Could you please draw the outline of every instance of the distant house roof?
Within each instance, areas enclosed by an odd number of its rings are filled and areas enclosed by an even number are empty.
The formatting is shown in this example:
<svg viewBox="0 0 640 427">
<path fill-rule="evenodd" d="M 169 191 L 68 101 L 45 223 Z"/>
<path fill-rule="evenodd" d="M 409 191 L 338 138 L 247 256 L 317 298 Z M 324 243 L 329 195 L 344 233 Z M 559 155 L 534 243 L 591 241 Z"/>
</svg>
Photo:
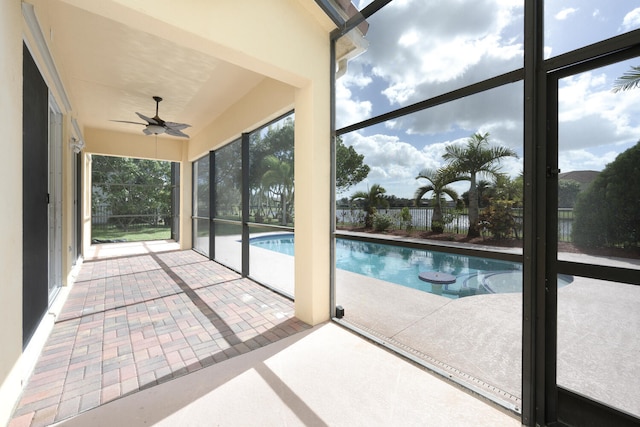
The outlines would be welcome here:
<svg viewBox="0 0 640 427">
<path fill-rule="evenodd" d="M 572 171 L 564 173 L 560 173 L 557 177 L 561 180 L 573 180 L 578 182 L 582 184 L 587 184 L 592 182 L 596 178 L 599 173 L 598 171 L 585 170 L 583 171 Z"/>
<path fill-rule="evenodd" d="M 581 190 L 585 190 L 588 185 L 598 176 L 599 172 L 590 170 L 586 170 L 582 171 L 572 171 L 564 173 L 560 173 L 558 176 L 559 180 L 566 180 L 564 181 L 572 180 L 580 183 Z"/>
</svg>

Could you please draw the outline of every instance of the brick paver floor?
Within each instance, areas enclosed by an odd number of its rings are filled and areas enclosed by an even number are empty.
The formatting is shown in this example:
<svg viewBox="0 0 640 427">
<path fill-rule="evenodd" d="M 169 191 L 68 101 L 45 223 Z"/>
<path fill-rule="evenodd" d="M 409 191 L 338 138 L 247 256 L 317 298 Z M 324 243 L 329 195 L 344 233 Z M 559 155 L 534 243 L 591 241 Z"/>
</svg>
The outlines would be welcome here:
<svg viewBox="0 0 640 427">
<path fill-rule="evenodd" d="M 294 317 L 293 302 L 192 251 L 188 250 L 144 254 L 85 261 L 28 383 L 9 427 L 48 425 L 113 400 L 269 344 L 309 327 Z"/>
</svg>

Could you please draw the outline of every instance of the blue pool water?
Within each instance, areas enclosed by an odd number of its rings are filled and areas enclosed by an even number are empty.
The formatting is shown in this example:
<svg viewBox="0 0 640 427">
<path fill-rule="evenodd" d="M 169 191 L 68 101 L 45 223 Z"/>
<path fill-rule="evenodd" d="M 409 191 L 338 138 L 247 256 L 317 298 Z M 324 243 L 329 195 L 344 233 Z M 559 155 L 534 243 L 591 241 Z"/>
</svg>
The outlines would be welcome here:
<svg viewBox="0 0 640 427">
<path fill-rule="evenodd" d="M 452 298 L 488 293 L 509 293 L 522 291 L 522 265 L 519 263 L 467 256 L 456 255 L 422 249 L 404 248 L 390 245 L 342 239 L 336 239 L 336 264 L 337 268 L 416 289 Z M 289 255 L 294 255 L 294 239 L 293 234 L 259 236 L 250 240 L 251 245 Z M 448 285 L 435 286 L 418 279 L 419 273 L 430 271 L 450 274 L 456 277 L 456 282 Z M 571 280 L 566 279 L 558 280 L 561 287 Z"/>
</svg>

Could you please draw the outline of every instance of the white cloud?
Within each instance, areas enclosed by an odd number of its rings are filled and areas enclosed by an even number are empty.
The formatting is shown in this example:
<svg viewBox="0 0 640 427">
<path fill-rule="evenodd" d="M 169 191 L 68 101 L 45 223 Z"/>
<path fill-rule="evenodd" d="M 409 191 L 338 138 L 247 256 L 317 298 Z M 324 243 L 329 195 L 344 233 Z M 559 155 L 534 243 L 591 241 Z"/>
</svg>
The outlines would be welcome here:
<svg viewBox="0 0 640 427">
<path fill-rule="evenodd" d="M 409 47 L 416 44 L 419 40 L 419 33 L 413 29 L 401 35 L 400 39 L 398 40 L 398 44 L 403 47 Z"/>
<path fill-rule="evenodd" d="M 423 168 L 437 169 L 443 164 L 442 155 L 444 151 L 444 144 L 434 144 L 426 146 L 421 150 L 411 144 L 402 141 L 396 136 L 378 134 L 369 136 L 365 136 L 358 132 L 354 132 L 344 136 L 345 145 L 352 145 L 358 153 L 364 155 L 364 162 L 372 168 L 366 180 L 361 183 L 356 187 L 349 189 L 349 193 L 361 190 L 366 190 L 368 186 L 377 183 L 382 185 L 388 193 L 401 197 L 412 197 L 414 191 L 420 185 L 415 178 Z"/>
<path fill-rule="evenodd" d="M 368 111 L 374 115 L 444 93 L 477 81 L 523 67 L 523 5 L 521 0 L 465 0 L 449 3 L 444 7 L 442 3 L 419 0 L 393 1 L 368 19 L 370 26 L 367 35 L 369 46 L 366 52 L 349 63 L 348 77 L 339 79 L 338 84 L 356 94 L 365 87 L 369 90 L 375 89 L 375 96 L 368 95 L 373 104 L 367 106 L 350 104 L 346 101 L 351 92 L 344 90 L 345 97 L 338 97 L 339 120 L 342 125 L 354 123 L 343 118 L 359 112 L 360 121 L 364 118 L 361 113 Z M 367 86 L 359 83 L 363 75 L 374 76 L 376 84 L 366 81 Z M 350 102 L 363 102 L 367 96 L 351 96 Z"/>
<path fill-rule="evenodd" d="M 521 34 L 522 20 L 522 3 L 517 1 L 485 0 L 451 2 L 444 7 L 441 3 L 419 1 L 399 5 L 395 0 L 378 13 L 385 21 L 380 21 L 377 14 L 370 18 L 370 27 L 368 35 L 369 49 L 360 59 L 373 67 L 373 73 L 388 84 L 382 91 L 391 106 L 404 105 L 463 85 L 470 79 L 477 80 L 521 67 L 523 55 Z"/>
<path fill-rule="evenodd" d="M 636 8 L 625 15 L 623 20 L 622 27 L 624 31 L 628 31 L 640 27 L 640 8 Z"/>
<path fill-rule="evenodd" d="M 554 16 L 555 19 L 560 21 L 565 20 L 571 15 L 575 14 L 580 9 L 574 8 L 567 8 L 563 9 Z"/>
<path fill-rule="evenodd" d="M 456 131 L 467 136 L 479 131 L 490 132 L 492 141 L 520 151 L 522 146 L 523 100 L 523 88 L 521 83 L 517 83 L 452 102 L 397 119 L 386 124 L 388 128 L 414 135 L 436 135 Z"/>
<path fill-rule="evenodd" d="M 594 170 L 598 171 L 603 169 L 608 164 L 612 162 L 616 158 L 619 153 L 614 151 L 607 152 L 603 155 L 597 155 L 588 151 L 580 149 L 572 150 L 561 153 L 559 157 L 559 167 L 562 172 L 566 172 L 578 170 Z"/>
<path fill-rule="evenodd" d="M 617 93 L 611 92 L 611 78 L 600 72 L 587 72 L 580 75 L 563 79 L 559 91 L 559 141 L 561 150 L 569 150 L 586 149 L 592 147 L 627 144 L 640 138 L 640 91 L 625 91 Z"/>
<path fill-rule="evenodd" d="M 500 162 L 501 172 L 513 178 L 518 176 L 523 173 L 524 169 L 523 159 L 519 156 L 518 158 L 512 157 L 503 158 Z"/>
<path fill-rule="evenodd" d="M 523 66 L 523 2 L 519 0 L 463 0 L 447 3 L 404 0 L 395 0 L 370 19 L 369 50 L 350 63 L 347 75 L 338 81 L 338 128 L 401 106 L 424 100 L 455 89 Z M 392 120 L 376 128 L 377 135 L 366 136 L 359 131 L 344 136 L 345 143 L 353 145 L 372 169 L 367 180 L 348 192 L 365 189 L 373 183 L 380 183 L 392 195 L 409 198 L 422 183 L 414 178 L 424 167 L 437 168 L 443 165 L 444 146 L 460 137 L 462 141 L 475 132 L 490 132 L 492 142 L 514 148 L 522 157 L 523 139 L 523 84 L 519 82 Z M 623 73 L 634 60 L 612 69 L 606 68 L 563 79 L 560 90 L 560 166 L 563 171 L 590 169 L 600 170 L 625 148 L 640 138 L 640 90 L 611 93 L 612 80 Z M 640 8 L 627 13 L 622 24 L 607 18 L 613 15 L 610 9 L 594 10 L 592 17 L 574 8 L 566 8 L 558 12 L 550 10 L 549 22 L 559 29 L 555 39 L 546 40 L 545 59 L 551 56 L 551 45 L 562 53 L 567 36 L 591 39 L 597 36 L 576 31 L 566 35 L 564 20 L 581 18 L 607 25 L 608 36 L 615 35 L 618 24 L 630 29 L 640 27 Z M 522 172 L 524 159 L 503 159 L 501 170 L 513 177 Z"/>
<path fill-rule="evenodd" d="M 371 78 L 361 74 L 357 75 L 346 74 L 336 81 L 336 100 L 337 98 L 336 112 L 337 128 L 350 124 L 358 122 L 371 116 L 372 104 L 370 100 L 360 100 L 356 98 L 350 88 L 354 87 L 362 89 L 371 83 Z"/>
<path fill-rule="evenodd" d="M 372 81 L 372 78 L 361 73 L 354 74 L 346 74 L 341 78 L 337 80 L 346 86 L 354 86 L 361 89 L 366 87 L 370 85 Z"/>
<path fill-rule="evenodd" d="M 385 135 L 378 134 L 370 136 L 364 136 L 356 132 L 345 137 L 345 142 L 353 146 L 357 152 L 364 155 L 366 164 L 380 165 L 384 165 L 386 170 L 383 173 L 389 176 L 414 176 L 423 168 L 430 165 L 433 166 L 437 162 L 435 159 L 429 158 L 428 153 L 422 152 L 412 145 L 406 142 L 402 142 L 397 136 Z"/>
</svg>

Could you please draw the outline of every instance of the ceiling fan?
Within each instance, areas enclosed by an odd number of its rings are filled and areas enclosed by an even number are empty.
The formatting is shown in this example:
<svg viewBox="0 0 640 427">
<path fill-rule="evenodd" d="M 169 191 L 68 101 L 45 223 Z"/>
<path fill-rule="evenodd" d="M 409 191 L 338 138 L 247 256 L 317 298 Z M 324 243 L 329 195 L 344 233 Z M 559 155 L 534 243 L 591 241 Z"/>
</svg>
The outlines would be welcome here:
<svg viewBox="0 0 640 427">
<path fill-rule="evenodd" d="M 159 102 L 161 102 L 162 98 L 158 96 L 153 96 L 153 98 L 156 102 L 156 112 L 155 116 L 151 118 L 137 112 L 136 113 L 139 117 L 148 123 L 133 122 L 131 121 L 111 120 L 115 122 L 137 124 L 144 125 L 143 133 L 147 135 L 156 135 L 164 133 L 173 136 L 189 138 L 189 136 L 181 131 L 190 126 L 188 124 L 164 121 L 158 115 Z"/>
</svg>

